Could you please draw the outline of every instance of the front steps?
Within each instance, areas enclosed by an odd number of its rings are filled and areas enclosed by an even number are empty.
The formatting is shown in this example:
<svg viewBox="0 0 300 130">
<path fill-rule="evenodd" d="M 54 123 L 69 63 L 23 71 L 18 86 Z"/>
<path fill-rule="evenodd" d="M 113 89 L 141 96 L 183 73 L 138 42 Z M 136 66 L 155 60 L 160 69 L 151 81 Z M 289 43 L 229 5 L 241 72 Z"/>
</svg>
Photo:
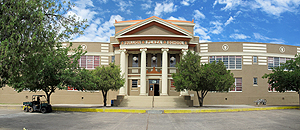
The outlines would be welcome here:
<svg viewBox="0 0 300 130">
<path fill-rule="evenodd" d="M 154 98 L 153 100 L 153 96 L 125 96 L 119 107 L 131 107 L 148 108 L 152 108 L 153 105 L 155 109 L 156 108 L 187 108 L 188 106 L 184 100 L 184 98 L 180 96 L 154 96 Z"/>
</svg>

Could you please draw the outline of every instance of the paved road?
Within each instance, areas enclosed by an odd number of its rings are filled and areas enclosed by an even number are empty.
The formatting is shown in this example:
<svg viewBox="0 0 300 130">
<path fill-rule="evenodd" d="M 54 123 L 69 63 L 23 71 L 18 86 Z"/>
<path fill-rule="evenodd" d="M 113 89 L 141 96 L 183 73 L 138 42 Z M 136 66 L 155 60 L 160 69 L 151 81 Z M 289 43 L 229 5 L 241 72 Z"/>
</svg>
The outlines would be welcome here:
<svg viewBox="0 0 300 130">
<path fill-rule="evenodd" d="M 300 110 L 282 110 L 260 111 L 237 112 L 217 113 L 180 114 L 140 114 L 118 113 L 114 113 L 70 112 L 56 112 L 44 114 L 38 113 L 25 113 L 19 110 L 0 109 L 0 129 L 9 130 L 20 130 L 24 128 L 31 130 L 40 129 L 46 129 L 50 130 L 57 129 L 57 130 L 64 129 L 69 129 L 73 130 L 78 129 L 89 129 L 126 130 L 166 130 L 207 129 L 226 129 L 249 129 L 284 130 L 289 129 L 300 130 Z"/>
</svg>

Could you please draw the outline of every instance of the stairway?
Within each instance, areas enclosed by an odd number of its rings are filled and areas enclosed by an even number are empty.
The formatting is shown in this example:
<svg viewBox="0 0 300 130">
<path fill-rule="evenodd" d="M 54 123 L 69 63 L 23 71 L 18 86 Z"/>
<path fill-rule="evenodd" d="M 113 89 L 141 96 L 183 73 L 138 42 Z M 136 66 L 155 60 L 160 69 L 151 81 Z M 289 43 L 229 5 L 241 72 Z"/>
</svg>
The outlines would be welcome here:
<svg viewBox="0 0 300 130">
<path fill-rule="evenodd" d="M 184 97 L 176 96 L 154 96 L 154 103 L 153 100 L 153 96 L 125 96 L 123 100 L 119 106 L 120 107 L 129 107 L 146 108 L 152 108 L 152 105 L 154 105 L 154 108 L 186 108 L 188 107 L 185 102 L 183 98 Z"/>
</svg>

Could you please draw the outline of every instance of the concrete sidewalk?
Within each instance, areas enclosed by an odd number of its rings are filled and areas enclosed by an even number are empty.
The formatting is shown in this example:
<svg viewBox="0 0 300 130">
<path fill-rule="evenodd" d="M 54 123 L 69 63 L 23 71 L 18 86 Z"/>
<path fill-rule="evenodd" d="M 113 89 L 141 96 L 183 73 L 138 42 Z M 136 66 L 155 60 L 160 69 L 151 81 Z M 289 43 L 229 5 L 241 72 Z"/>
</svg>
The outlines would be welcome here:
<svg viewBox="0 0 300 130">
<path fill-rule="evenodd" d="M 103 105 L 93 104 L 53 104 L 52 106 L 54 111 L 63 111 L 84 112 L 111 112 L 132 113 L 150 113 L 154 114 L 171 113 L 199 113 L 220 112 L 230 112 L 251 111 L 269 110 L 290 109 L 300 109 L 300 105 L 286 106 L 273 106 L 263 105 L 259 106 L 245 105 L 211 105 L 200 107 L 178 108 L 155 108 L 157 107 L 152 108 L 124 107 L 113 107 L 109 106 L 105 107 Z M 18 109 L 22 110 L 23 106 L 21 105 L 10 105 L 0 104 L 0 108 L 9 109 Z"/>
</svg>

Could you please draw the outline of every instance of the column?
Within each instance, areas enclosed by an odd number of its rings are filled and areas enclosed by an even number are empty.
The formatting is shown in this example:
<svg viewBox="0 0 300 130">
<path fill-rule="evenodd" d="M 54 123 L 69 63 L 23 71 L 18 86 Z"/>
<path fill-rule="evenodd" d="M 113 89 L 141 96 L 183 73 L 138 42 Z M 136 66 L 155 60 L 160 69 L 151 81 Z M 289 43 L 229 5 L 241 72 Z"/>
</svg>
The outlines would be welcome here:
<svg viewBox="0 0 300 130">
<path fill-rule="evenodd" d="M 128 58 L 129 54 L 127 53 L 125 57 L 125 64 L 126 62 L 125 67 L 126 65 L 125 69 L 126 71 L 125 72 L 125 76 L 124 74 L 125 78 L 124 76 L 125 80 L 125 86 L 124 84 L 125 90 L 125 95 L 128 96 L 128 89 L 129 91 L 128 84 Z"/>
<path fill-rule="evenodd" d="M 185 88 L 185 90 L 180 92 L 180 96 L 187 95 L 189 95 L 187 90 Z M 188 49 L 182 49 L 182 58 L 183 60 L 183 56 L 187 54 Z"/>
<path fill-rule="evenodd" d="M 123 77 L 123 78 L 127 79 L 126 76 L 127 76 L 126 73 L 126 49 L 121 49 L 119 50 L 120 52 L 120 62 L 121 74 Z M 119 95 L 125 95 L 126 89 L 127 84 L 126 86 L 127 81 L 126 80 L 124 86 L 120 88 L 119 93 Z"/>
<path fill-rule="evenodd" d="M 147 48 L 140 48 L 141 54 L 141 65 L 140 69 L 141 67 L 140 74 L 140 96 L 147 96 L 146 89 L 146 54 Z"/>
<path fill-rule="evenodd" d="M 167 96 L 168 94 L 167 95 L 168 89 L 168 55 L 167 51 L 169 51 L 169 49 L 167 48 L 163 48 L 161 49 L 162 53 L 162 90 L 160 95 L 163 96 Z"/>
</svg>

